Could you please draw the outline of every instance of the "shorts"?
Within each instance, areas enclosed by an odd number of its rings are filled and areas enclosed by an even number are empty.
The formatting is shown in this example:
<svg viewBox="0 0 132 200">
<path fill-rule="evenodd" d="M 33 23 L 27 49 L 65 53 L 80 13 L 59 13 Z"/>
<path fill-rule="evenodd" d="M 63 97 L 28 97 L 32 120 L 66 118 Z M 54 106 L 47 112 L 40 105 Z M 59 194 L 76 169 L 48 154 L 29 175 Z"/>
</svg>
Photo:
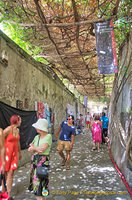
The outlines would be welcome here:
<svg viewBox="0 0 132 200">
<path fill-rule="evenodd" d="M 71 149 L 71 141 L 66 141 L 58 140 L 58 144 L 57 149 L 59 151 L 64 151 L 62 150 L 70 151 Z"/>
<path fill-rule="evenodd" d="M 105 137 L 107 137 L 108 131 L 108 129 L 104 129 L 103 128 L 102 133 L 104 136 Z"/>
<path fill-rule="evenodd" d="M 86 121 L 86 124 L 90 124 L 90 121 Z"/>
</svg>

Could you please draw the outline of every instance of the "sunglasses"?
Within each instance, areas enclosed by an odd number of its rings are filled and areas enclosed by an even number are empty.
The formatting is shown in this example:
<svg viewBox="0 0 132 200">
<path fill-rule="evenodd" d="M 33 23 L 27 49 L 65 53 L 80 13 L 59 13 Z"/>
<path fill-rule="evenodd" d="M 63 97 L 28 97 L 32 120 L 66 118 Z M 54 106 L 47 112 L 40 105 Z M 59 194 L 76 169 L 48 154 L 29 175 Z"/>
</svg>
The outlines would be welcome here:
<svg viewBox="0 0 132 200">
<path fill-rule="evenodd" d="M 68 120 L 72 120 L 72 118 L 68 118 Z"/>
</svg>

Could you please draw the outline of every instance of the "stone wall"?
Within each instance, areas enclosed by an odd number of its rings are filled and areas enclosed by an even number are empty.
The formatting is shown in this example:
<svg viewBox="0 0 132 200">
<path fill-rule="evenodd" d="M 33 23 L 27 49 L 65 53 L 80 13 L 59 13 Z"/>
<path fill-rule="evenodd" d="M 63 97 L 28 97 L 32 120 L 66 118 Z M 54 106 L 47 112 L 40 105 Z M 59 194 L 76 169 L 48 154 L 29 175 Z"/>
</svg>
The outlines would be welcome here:
<svg viewBox="0 0 132 200">
<path fill-rule="evenodd" d="M 58 127 L 62 121 L 66 119 L 66 110 L 67 104 L 73 105 L 74 109 L 76 105 L 76 101 L 78 101 L 78 111 L 80 111 L 83 115 L 85 111 L 82 104 L 75 98 L 74 94 L 69 91 L 64 85 L 61 81 L 54 73 L 51 68 L 43 64 L 36 61 L 11 40 L 4 34 L 0 30 L 0 101 L 4 102 L 11 106 L 16 107 L 16 101 L 19 100 L 23 102 L 23 110 L 35 110 L 35 101 L 39 102 L 43 102 L 47 103 L 50 108 L 52 108 L 55 114 L 55 132 Z M 3 52 L 7 54 L 8 58 L 8 63 L 2 60 Z M 29 108 L 26 108 L 24 103 L 28 99 Z"/>
<path fill-rule="evenodd" d="M 110 122 L 109 127 L 111 150 L 112 155 L 115 161 L 119 168 L 122 172 L 131 188 L 132 188 L 132 163 L 129 159 L 127 155 L 127 151 L 128 143 L 129 139 L 132 134 L 132 124 L 130 125 L 130 120 L 132 116 L 132 33 L 131 31 L 129 38 L 125 41 L 120 49 L 120 59 L 119 70 L 118 75 L 115 76 L 113 91 L 112 92 L 110 105 L 109 110 L 109 114 Z M 130 131 L 128 131 L 128 130 L 129 124 L 130 126 Z M 132 148 L 132 141 L 131 143 L 131 150 Z"/>
<path fill-rule="evenodd" d="M 52 70 L 45 65 L 36 61 L 11 40 L 7 36 L 1 32 L 0 35 L 0 60 L 1 58 L 1 53 L 6 50 L 8 57 L 8 65 L 6 66 L 0 62 L 0 100 L 16 108 L 16 100 L 20 100 L 24 103 L 27 98 L 29 103 L 29 108 L 23 107 L 24 110 L 35 110 L 35 101 L 48 103 L 49 107 L 50 107 L 54 110 L 56 117 L 56 125 L 66 118 L 66 110 L 67 102 L 75 107 L 76 99 L 73 93 L 70 92 L 63 84 L 60 80 L 54 73 Z M 82 104 L 78 100 L 78 105 L 80 110 L 84 113 L 84 109 Z"/>
</svg>

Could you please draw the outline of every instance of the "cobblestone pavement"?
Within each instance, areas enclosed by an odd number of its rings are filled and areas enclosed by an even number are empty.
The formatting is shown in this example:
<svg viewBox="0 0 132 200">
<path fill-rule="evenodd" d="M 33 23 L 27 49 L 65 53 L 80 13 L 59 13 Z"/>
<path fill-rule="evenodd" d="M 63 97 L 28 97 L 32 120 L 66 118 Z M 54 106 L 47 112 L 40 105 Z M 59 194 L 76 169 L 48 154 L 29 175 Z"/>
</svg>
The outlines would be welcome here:
<svg viewBox="0 0 132 200">
<path fill-rule="evenodd" d="M 85 128 L 85 133 L 76 136 L 73 150 L 71 154 L 71 166 L 70 170 L 66 170 L 66 166 L 62 167 L 61 164 L 61 159 L 58 154 L 56 150 L 56 143 L 53 143 L 51 154 L 51 162 L 50 183 L 50 194 L 47 198 L 47 200 L 130 200 L 131 198 L 126 188 L 109 157 L 108 148 L 106 145 L 101 145 L 101 152 L 92 151 L 92 144 L 91 133 Z M 15 174 L 14 179 L 13 192 L 13 196 L 15 196 L 15 200 L 34 200 L 36 199 L 34 195 L 30 193 L 27 189 L 29 180 L 29 172 L 30 164 L 28 163 L 23 167 L 19 168 Z"/>
</svg>

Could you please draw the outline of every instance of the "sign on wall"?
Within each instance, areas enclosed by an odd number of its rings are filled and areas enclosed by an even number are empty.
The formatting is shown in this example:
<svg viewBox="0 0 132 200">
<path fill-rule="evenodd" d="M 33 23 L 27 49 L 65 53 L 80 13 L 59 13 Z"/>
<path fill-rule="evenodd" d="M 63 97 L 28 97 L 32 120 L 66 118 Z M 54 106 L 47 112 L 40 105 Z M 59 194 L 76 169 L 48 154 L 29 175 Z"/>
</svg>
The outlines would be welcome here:
<svg viewBox="0 0 132 200">
<path fill-rule="evenodd" d="M 118 72 L 117 63 L 116 51 L 115 44 L 114 30 L 113 25 L 113 20 L 109 20 L 111 21 L 101 22 L 95 23 L 95 27 L 96 45 L 97 55 L 98 65 L 98 69 L 100 74 L 111 74 L 116 73 Z"/>
</svg>

